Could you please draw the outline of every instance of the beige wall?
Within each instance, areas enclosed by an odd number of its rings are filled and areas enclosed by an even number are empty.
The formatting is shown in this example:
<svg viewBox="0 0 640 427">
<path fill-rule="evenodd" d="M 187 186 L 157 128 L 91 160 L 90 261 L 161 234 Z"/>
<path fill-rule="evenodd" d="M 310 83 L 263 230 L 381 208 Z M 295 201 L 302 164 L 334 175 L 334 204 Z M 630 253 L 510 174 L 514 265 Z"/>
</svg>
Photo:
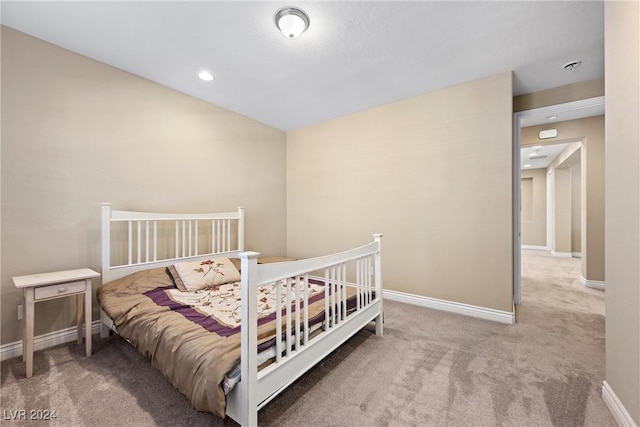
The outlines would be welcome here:
<svg viewBox="0 0 640 427">
<path fill-rule="evenodd" d="M 512 123 L 512 74 L 505 72 L 491 77 L 415 97 L 287 133 L 287 245 L 289 256 L 318 255 L 370 242 L 372 233 L 383 233 L 383 257 L 384 285 L 387 289 L 512 312 Z"/>
<path fill-rule="evenodd" d="M 638 122 L 640 115 L 640 2 L 605 1 L 605 79 L 607 94 L 605 115 L 606 153 L 606 260 L 607 275 L 606 308 L 606 380 L 637 425 L 640 425 L 640 174 L 640 130 Z"/>
<path fill-rule="evenodd" d="M 582 218 L 581 248 L 582 252 L 582 274 L 585 279 L 593 281 L 605 281 L 605 255 L 604 240 L 605 236 L 604 219 L 605 176 L 604 135 L 604 115 L 582 119 L 555 123 L 551 125 L 544 125 L 528 127 L 521 130 L 521 142 L 523 146 L 563 143 L 582 143 L 581 160 L 582 186 L 581 190 Z M 558 131 L 558 137 L 543 141 L 538 140 L 538 131 L 555 127 Z"/>
<path fill-rule="evenodd" d="M 556 168 L 554 172 L 554 242 L 553 249 L 554 253 L 571 254 L 571 178 L 569 169 L 558 169 Z"/>
<path fill-rule="evenodd" d="M 571 179 L 571 250 L 573 254 L 580 253 L 581 251 L 581 223 L 582 225 L 581 216 L 581 162 L 579 161 L 570 167 Z"/>
<path fill-rule="evenodd" d="M 2 31 L 2 214 L 2 344 L 20 340 L 20 323 L 17 319 L 17 301 L 22 297 L 11 281 L 12 276 L 55 270 L 85 267 L 100 269 L 99 226 L 100 202 L 109 201 L 117 208 L 168 211 L 210 211 L 233 210 L 239 205 L 247 208 L 247 244 L 249 248 L 274 254 L 286 252 L 286 136 L 283 132 L 124 72 L 4 27 Z M 36 335 L 72 326 L 74 309 L 69 299 L 39 303 L 36 312 Z"/>
<path fill-rule="evenodd" d="M 582 181 L 584 185 L 581 191 L 582 219 L 583 229 L 581 246 L 583 263 L 582 268 L 583 277 L 587 280 L 606 282 L 605 254 L 605 158 L 604 117 L 600 116 L 592 119 L 591 123 L 585 126 L 587 136 L 583 142 L 582 155 Z"/>
<path fill-rule="evenodd" d="M 529 222 L 533 221 L 533 177 L 521 177 L 521 218 L 523 222 Z"/>
<path fill-rule="evenodd" d="M 523 245 L 540 246 L 546 247 L 547 229 L 547 201 L 546 196 L 547 188 L 547 173 L 546 169 L 530 169 L 521 171 L 521 178 L 529 178 L 533 180 L 532 203 L 532 216 L 531 221 L 527 221 L 523 220 L 521 224 L 521 241 Z"/>
<path fill-rule="evenodd" d="M 554 238 L 550 245 L 550 249 L 555 253 L 567 255 L 572 254 L 573 226 L 574 206 L 571 170 L 570 167 L 580 157 L 583 144 L 582 142 L 574 142 L 568 144 L 564 149 L 552 162 L 547 169 L 548 176 L 553 184 L 554 190 L 553 194 L 554 200 L 552 211 Z M 577 215 L 582 216 L 582 205 L 577 205 Z"/>
</svg>

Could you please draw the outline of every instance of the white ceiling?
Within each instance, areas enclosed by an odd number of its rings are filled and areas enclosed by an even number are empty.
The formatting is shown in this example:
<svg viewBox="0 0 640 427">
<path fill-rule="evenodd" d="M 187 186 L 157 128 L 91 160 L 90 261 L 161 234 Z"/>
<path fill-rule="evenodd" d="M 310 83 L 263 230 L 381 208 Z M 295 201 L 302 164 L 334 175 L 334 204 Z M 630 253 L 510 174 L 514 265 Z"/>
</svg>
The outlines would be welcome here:
<svg viewBox="0 0 640 427">
<path fill-rule="evenodd" d="M 546 169 L 565 148 L 568 144 L 564 143 L 562 144 L 553 144 L 541 145 L 530 147 L 525 147 L 521 148 L 521 156 L 520 160 L 521 164 L 521 169 L 538 169 L 542 168 Z"/>
<path fill-rule="evenodd" d="M 1 4 L 1 22 L 10 27 L 284 130 L 292 130 L 341 116 L 508 70 L 514 70 L 514 95 L 523 94 L 604 76 L 603 3 L 599 1 L 482 1 L 460 2 L 335 1 L 331 2 L 160 1 L 44 2 L 3 0 Z M 296 40 L 288 40 L 277 31 L 272 18 L 279 8 L 293 5 L 307 11 L 311 22 L 309 30 Z M 203 82 L 195 76 L 203 69 L 210 70 L 217 78 L 212 82 Z M 563 70 L 563 65 L 573 60 L 583 60 L 582 65 L 573 71 Z"/>
<path fill-rule="evenodd" d="M 547 114 L 521 118 L 520 124 L 521 128 L 526 127 L 546 124 L 553 125 L 554 123 L 578 119 L 602 115 L 605 115 L 605 105 L 603 103 L 597 105 L 557 112 L 552 115 Z"/>
</svg>

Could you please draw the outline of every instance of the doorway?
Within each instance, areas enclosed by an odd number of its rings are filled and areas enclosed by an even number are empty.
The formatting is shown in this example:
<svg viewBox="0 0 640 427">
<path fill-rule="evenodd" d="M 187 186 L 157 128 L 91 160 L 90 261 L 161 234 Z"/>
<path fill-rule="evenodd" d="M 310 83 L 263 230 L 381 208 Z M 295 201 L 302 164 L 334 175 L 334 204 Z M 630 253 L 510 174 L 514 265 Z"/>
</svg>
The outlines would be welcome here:
<svg viewBox="0 0 640 427">
<path fill-rule="evenodd" d="M 514 304 L 521 305 L 522 291 L 521 250 L 522 240 L 521 207 L 522 205 L 521 174 L 521 128 L 533 126 L 544 123 L 552 117 L 558 121 L 564 121 L 600 115 L 604 114 L 604 96 L 593 98 L 513 113 L 513 219 L 513 275 L 514 290 L 513 288 Z"/>
<path fill-rule="evenodd" d="M 521 158 L 521 249 L 544 250 L 566 255 L 580 252 L 580 240 L 581 206 L 580 201 L 581 175 L 580 171 L 581 149 L 581 142 L 569 143 L 560 141 L 547 144 L 530 140 L 530 134 L 522 137 Z"/>
</svg>

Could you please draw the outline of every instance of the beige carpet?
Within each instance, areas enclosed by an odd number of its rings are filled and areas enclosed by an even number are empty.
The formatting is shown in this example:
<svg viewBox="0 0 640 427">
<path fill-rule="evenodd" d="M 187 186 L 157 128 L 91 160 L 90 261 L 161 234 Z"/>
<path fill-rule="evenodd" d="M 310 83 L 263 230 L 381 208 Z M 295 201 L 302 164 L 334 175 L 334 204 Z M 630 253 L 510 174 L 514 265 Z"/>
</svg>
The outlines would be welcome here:
<svg viewBox="0 0 640 427">
<path fill-rule="evenodd" d="M 543 252 L 523 252 L 523 304 L 518 309 L 518 325 L 504 325 L 393 302 L 386 302 L 385 337 L 379 338 L 364 330 L 318 365 L 260 412 L 260 425 L 280 426 L 616 426 L 600 396 L 604 370 L 604 301 L 602 292 L 583 288 L 579 282 L 580 260 L 555 258 Z M 1 363 L 1 406 L 4 416 L 12 409 L 50 409 L 56 411 L 57 422 L 2 421 L 5 425 L 116 426 L 208 426 L 235 425 L 231 420 L 222 421 L 209 414 L 193 411 L 186 400 L 128 344 L 116 336 L 103 340 L 95 336 L 94 356 L 83 359 L 83 347 L 70 344 L 35 353 L 35 377 L 24 379 L 24 365 L 16 358 Z"/>
</svg>

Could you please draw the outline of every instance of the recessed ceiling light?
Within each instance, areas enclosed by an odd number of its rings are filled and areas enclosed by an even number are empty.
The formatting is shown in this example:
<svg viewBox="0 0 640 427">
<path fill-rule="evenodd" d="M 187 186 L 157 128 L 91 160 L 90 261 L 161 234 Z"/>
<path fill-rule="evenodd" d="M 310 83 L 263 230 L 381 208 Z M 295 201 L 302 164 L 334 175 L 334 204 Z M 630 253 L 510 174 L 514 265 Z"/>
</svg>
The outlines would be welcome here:
<svg viewBox="0 0 640 427">
<path fill-rule="evenodd" d="M 527 168 L 529 168 L 533 165 L 529 164 L 526 164 L 522 167 Z"/>
<path fill-rule="evenodd" d="M 549 120 L 553 120 L 557 119 L 557 116 L 551 115 L 553 116 L 548 116 L 547 119 Z"/>
<path fill-rule="evenodd" d="M 535 146 L 531 147 L 532 149 L 536 150 L 541 148 L 542 146 L 540 145 Z"/>
<path fill-rule="evenodd" d="M 206 81 L 210 81 L 214 80 L 214 76 L 210 73 L 207 71 L 202 71 L 198 73 L 198 77 L 203 80 Z"/>
</svg>

